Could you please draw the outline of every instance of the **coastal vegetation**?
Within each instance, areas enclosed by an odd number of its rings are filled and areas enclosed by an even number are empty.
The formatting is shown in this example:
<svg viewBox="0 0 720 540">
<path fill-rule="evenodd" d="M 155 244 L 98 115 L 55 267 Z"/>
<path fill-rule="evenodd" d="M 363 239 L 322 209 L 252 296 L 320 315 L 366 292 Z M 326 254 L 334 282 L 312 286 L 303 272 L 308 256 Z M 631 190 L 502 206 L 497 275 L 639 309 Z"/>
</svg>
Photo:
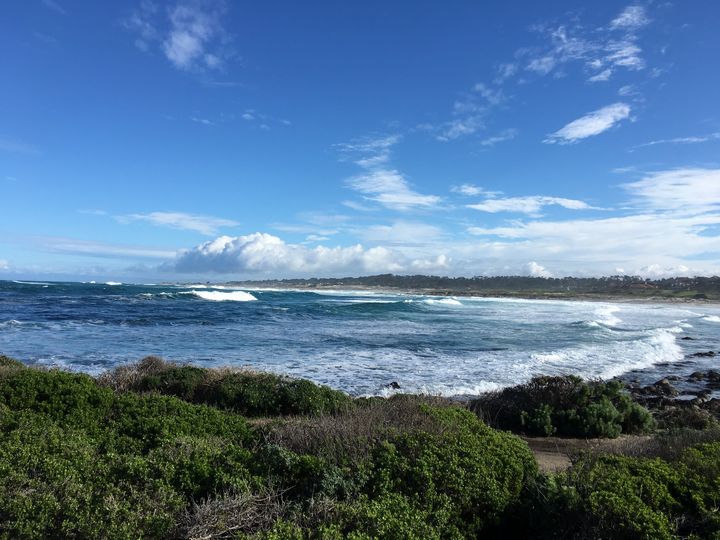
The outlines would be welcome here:
<svg viewBox="0 0 720 540">
<path fill-rule="evenodd" d="M 337 278 L 292 279 L 231 282 L 236 286 L 311 289 L 341 289 L 345 288 L 372 289 L 376 288 L 414 293 L 444 295 L 497 296 L 540 298 L 609 298 L 697 300 L 720 300 L 720 277 L 673 277 L 654 280 L 637 276 L 624 275 L 600 277 L 563 277 L 559 278 L 520 276 L 496 276 L 450 277 L 422 275 L 404 275 L 382 274 L 370 276 Z"/>
<path fill-rule="evenodd" d="M 616 382 L 583 381 L 574 377 L 543 377 L 467 404 L 428 396 L 398 395 L 388 398 L 354 398 L 308 381 L 230 368 L 212 369 L 176 364 L 152 357 L 93 378 L 82 374 L 32 368 L 0 355 L 0 538 L 208 538 L 311 539 L 537 537 L 560 538 L 720 538 L 720 429 L 712 415 L 702 430 L 678 428 L 659 430 L 650 413 Z M 580 453 L 566 471 L 541 472 L 523 434 L 611 437 L 629 433 L 651 433 L 609 450 Z"/>
</svg>

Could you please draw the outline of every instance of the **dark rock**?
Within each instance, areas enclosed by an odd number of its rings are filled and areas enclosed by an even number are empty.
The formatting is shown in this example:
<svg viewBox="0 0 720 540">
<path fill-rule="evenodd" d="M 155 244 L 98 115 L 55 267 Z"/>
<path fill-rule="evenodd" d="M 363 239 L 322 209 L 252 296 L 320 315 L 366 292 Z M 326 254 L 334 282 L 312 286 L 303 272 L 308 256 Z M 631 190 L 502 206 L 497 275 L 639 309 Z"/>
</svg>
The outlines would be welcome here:
<svg viewBox="0 0 720 540">
<path fill-rule="evenodd" d="M 685 336 L 680 339 L 682 340 L 694 340 L 695 338 L 689 336 Z"/>
<path fill-rule="evenodd" d="M 716 355 L 717 354 L 713 351 L 708 351 L 704 352 L 700 352 L 694 353 L 689 356 L 694 357 L 715 357 Z"/>
<path fill-rule="evenodd" d="M 706 378 L 710 381 L 716 382 L 720 382 L 720 372 L 713 370 L 709 370 L 706 374 Z"/>
<path fill-rule="evenodd" d="M 393 389 L 400 389 L 401 387 L 399 383 L 395 381 L 392 381 L 384 386 L 384 388 Z"/>
<path fill-rule="evenodd" d="M 688 378 L 688 380 L 693 380 L 697 381 L 702 380 L 705 378 L 705 373 L 700 371 L 694 371 Z"/>
</svg>

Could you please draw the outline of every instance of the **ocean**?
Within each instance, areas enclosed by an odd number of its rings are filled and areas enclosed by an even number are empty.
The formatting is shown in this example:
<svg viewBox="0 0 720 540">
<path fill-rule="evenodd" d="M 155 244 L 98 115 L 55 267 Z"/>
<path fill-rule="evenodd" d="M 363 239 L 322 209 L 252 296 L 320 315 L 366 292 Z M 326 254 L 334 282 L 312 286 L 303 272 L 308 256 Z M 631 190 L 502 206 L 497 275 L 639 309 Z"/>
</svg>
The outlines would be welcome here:
<svg viewBox="0 0 720 540">
<path fill-rule="evenodd" d="M 694 354 L 720 349 L 720 306 L 697 304 L 657 304 L 426 296 L 353 291 L 251 290 L 198 285 L 190 286 L 10 281 L 0 281 L 0 353 L 32 364 L 97 374 L 113 367 L 151 355 L 204 366 L 235 365 L 305 378 L 357 395 L 387 395 L 393 392 L 427 393 L 446 396 L 469 396 L 523 382 L 538 374 L 574 374 L 587 378 L 623 377 L 646 385 L 668 375 L 686 376 L 695 370 L 718 369 L 720 358 Z"/>
</svg>

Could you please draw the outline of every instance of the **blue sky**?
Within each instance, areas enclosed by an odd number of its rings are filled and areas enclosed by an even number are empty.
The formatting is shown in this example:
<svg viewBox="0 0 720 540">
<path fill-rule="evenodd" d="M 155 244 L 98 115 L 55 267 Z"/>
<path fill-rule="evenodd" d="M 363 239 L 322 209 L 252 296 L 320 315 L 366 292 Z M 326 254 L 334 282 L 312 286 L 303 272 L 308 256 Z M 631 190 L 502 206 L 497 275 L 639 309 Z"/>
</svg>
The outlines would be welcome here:
<svg viewBox="0 0 720 540">
<path fill-rule="evenodd" d="M 578 275 L 639 274 L 649 276 L 720 273 L 720 38 L 717 33 L 720 5 L 716 2 L 460 2 L 234 2 L 217 0 L 121 1 L 28 0 L 0 6 L 0 46 L 3 74 L 0 90 L 0 277 L 94 279 L 133 281 L 351 275 L 382 273 Z"/>
</svg>

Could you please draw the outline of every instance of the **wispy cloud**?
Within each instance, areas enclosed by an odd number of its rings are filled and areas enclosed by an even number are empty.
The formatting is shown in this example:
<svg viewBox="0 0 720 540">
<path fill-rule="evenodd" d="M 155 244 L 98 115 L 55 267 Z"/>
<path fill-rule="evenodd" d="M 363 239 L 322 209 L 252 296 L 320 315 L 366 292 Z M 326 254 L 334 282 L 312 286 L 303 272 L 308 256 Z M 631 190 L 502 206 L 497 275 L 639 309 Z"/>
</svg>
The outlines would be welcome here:
<svg viewBox="0 0 720 540">
<path fill-rule="evenodd" d="M 62 15 L 66 15 L 67 13 L 65 9 L 59 4 L 53 0 L 42 0 L 42 2 L 45 7 Z"/>
<path fill-rule="evenodd" d="M 626 29 L 634 30 L 642 27 L 648 24 L 650 21 L 643 6 L 639 5 L 630 5 L 623 10 L 616 18 L 611 21 L 610 27 L 613 29 Z"/>
<path fill-rule="evenodd" d="M 403 175 L 399 171 L 392 169 L 376 169 L 348 179 L 347 184 L 353 189 L 364 195 L 366 199 L 374 201 L 388 208 L 396 210 L 406 210 L 419 207 L 435 207 L 440 201 L 440 197 L 433 195 L 423 195 L 413 190 Z"/>
<path fill-rule="evenodd" d="M 24 142 L 11 139 L 5 138 L 0 137 L 0 151 L 12 153 L 24 154 L 28 154 L 32 155 L 40 153 L 38 149 L 34 146 L 30 144 Z"/>
<path fill-rule="evenodd" d="M 229 36 L 221 23 L 226 10 L 226 3 L 222 0 L 182 0 L 170 6 L 167 10 L 163 10 L 149 0 L 143 0 L 137 10 L 127 19 L 123 23 L 126 28 L 137 35 L 135 45 L 145 52 L 156 44 L 166 57 L 176 68 L 186 71 L 202 71 L 220 69 L 231 55 L 228 48 Z"/>
<path fill-rule="evenodd" d="M 652 276 L 716 272 L 720 254 L 720 236 L 717 231 L 720 221 L 720 169 L 677 169 L 650 173 L 638 181 L 622 185 L 632 198 L 627 202 L 629 215 L 586 219 L 514 221 L 506 225 L 493 227 L 471 226 L 468 232 L 479 237 L 482 242 L 474 248 L 483 251 L 489 261 L 493 258 L 505 261 L 528 259 L 556 261 L 566 274 L 572 266 L 586 269 L 595 268 L 594 273 L 606 273 L 620 267 L 631 273 L 639 273 Z M 709 267 L 692 269 L 692 260 L 698 257 L 706 257 Z"/>
<path fill-rule="evenodd" d="M 499 195 L 503 192 L 495 191 L 489 191 L 481 187 L 474 184 L 467 183 L 451 187 L 451 192 L 458 193 L 465 196 L 479 196 L 477 195 L 495 196 Z"/>
<path fill-rule="evenodd" d="M 644 209 L 669 211 L 694 214 L 720 211 L 720 169 L 692 168 L 694 169 L 677 169 L 653 173 L 636 182 L 624 184 L 623 188 L 634 196 L 631 202 Z"/>
<path fill-rule="evenodd" d="M 29 239 L 33 243 L 37 244 L 43 249 L 50 252 L 106 258 L 122 258 L 129 257 L 153 259 L 169 259 L 176 255 L 176 251 L 151 247 L 90 241 L 70 238 L 50 236 L 36 236 Z"/>
<path fill-rule="evenodd" d="M 548 40 L 549 44 L 536 48 L 528 48 L 520 50 L 520 55 L 528 58 L 525 65 L 526 70 L 542 76 L 555 72 L 563 66 L 574 62 L 582 65 L 588 74 L 588 82 L 601 82 L 610 80 L 618 69 L 633 70 L 641 70 L 646 66 L 639 43 L 640 38 L 639 31 L 651 22 L 644 7 L 639 5 L 632 5 L 627 7 L 611 21 L 607 27 L 589 29 L 580 23 L 563 24 L 556 26 L 537 26 L 538 31 Z"/>
<path fill-rule="evenodd" d="M 363 169 L 363 173 L 350 178 L 345 182 L 350 188 L 362 194 L 365 199 L 378 203 L 387 208 L 395 210 L 406 210 L 422 207 L 427 208 L 436 206 L 440 201 L 440 197 L 433 195 L 424 195 L 413 190 L 406 178 L 401 172 L 389 166 L 391 148 L 401 139 L 397 134 L 383 137 L 371 138 L 335 146 L 340 150 L 343 160 L 350 160 Z"/>
<path fill-rule="evenodd" d="M 715 132 L 704 135 L 698 136 L 675 137 L 677 138 L 663 139 L 655 140 L 633 146 L 632 149 L 667 144 L 694 144 L 720 140 L 720 132 Z"/>
<path fill-rule="evenodd" d="M 560 129 L 548 136 L 543 142 L 550 144 L 556 143 L 565 144 L 575 143 L 586 138 L 597 135 L 611 128 L 619 122 L 629 117 L 631 110 L 630 106 L 624 103 L 615 103 L 589 113 L 569 123 Z"/>
<path fill-rule="evenodd" d="M 223 227 L 234 227 L 239 225 L 237 221 L 222 218 L 178 212 L 154 212 L 145 214 L 132 214 L 116 216 L 117 221 L 121 223 L 128 223 L 140 221 L 175 229 L 193 231 L 209 236 L 217 234 L 218 230 Z"/>
<path fill-rule="evenodd" d="M 524 196 L 525 197 L 490 198 L 478 203 L 468 205 L 466 207 L 485 212 L 494 213 L 503 212 L 522 213 L 535 216 L 539 216 L 543 207 L 554 205 L 560 206 L 567 209 L 578 210 L 594 209 L 583 201 L 558 197 L 542 196 Z"/>
<path fill-rule="evenodd" d="M 509 128 L 502 131 L 496 135 L 491 136 L 484 139 L 479 143 L 483 146 L 491 147 L 499 143 L 508 141 L 513 139 L 518 135 L 518 130 L 513 128 Z"/>
</svg>

